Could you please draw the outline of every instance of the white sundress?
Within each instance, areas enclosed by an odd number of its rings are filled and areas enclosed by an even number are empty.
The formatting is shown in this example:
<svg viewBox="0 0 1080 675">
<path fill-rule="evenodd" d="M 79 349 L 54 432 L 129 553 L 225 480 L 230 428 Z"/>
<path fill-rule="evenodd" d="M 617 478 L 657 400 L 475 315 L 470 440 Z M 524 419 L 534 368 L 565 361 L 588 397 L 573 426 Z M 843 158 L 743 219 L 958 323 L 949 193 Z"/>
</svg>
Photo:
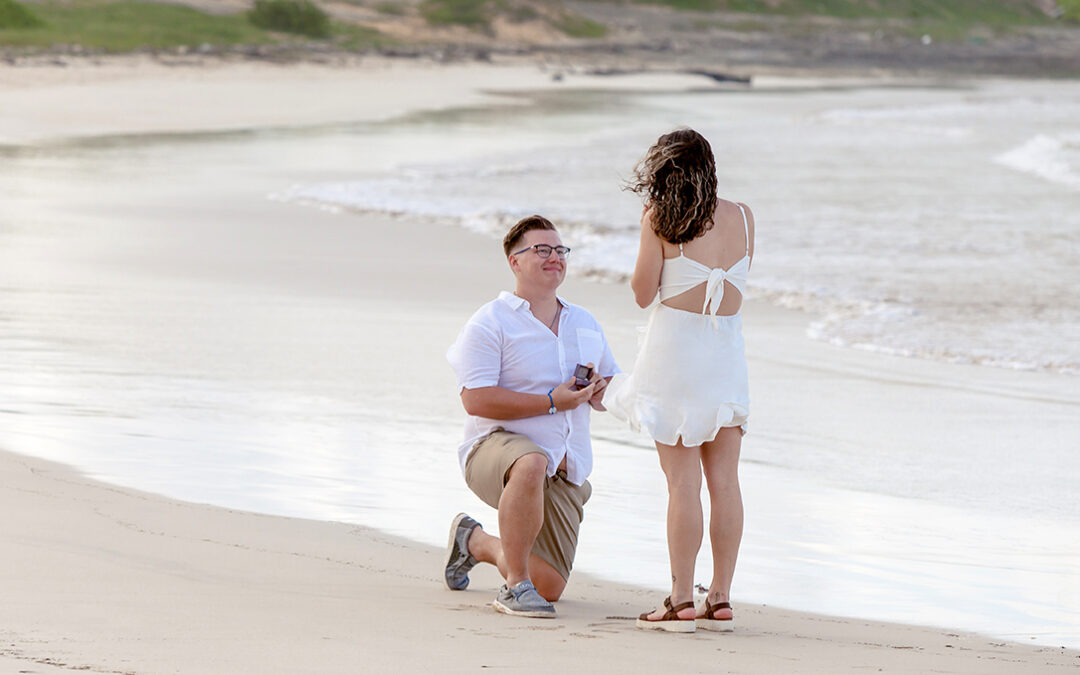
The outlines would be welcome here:
<svg viewBox="0 0 1080 675">
<path fill-rule="evenodd" d="M 679 294 L 702 283 L 706 284 L 705 300 L 701 314 L 675 309 L 658 302 L 652 309 L 633 372 L 616 375 L 610 383 L 604 397 L 604 405 L 617 417 L 639 431 L 644 430 L 656 441 L 668 445 L 698 446 L 714 439 L 722 427 L 738 427 L 746 434 L 749 411 L 749 391 L 741 312 L 725 316 L 716 314 L 724 294 L 724 283 L 728 282 L 744 295 L 750 262 L 748 225 L 745 212 L 740 204 L 747 238 L 746 255 L 728 269 L 708 267 L 682 255 L 664 260 L 659 291 L 661 301 Z"/>
</svg>

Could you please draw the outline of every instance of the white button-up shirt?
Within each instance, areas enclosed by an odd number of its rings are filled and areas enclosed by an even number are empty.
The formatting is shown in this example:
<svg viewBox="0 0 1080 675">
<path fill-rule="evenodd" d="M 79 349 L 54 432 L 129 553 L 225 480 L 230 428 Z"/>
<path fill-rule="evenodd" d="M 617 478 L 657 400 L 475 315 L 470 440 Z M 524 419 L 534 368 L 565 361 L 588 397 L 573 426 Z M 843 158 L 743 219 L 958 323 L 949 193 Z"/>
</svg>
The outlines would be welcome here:
<svg viewBox="0 0 1080 675">
<path fill-rule="evenodd" d="M 494 300 L 481 307 L 469 320 L 446 355 L 457 376 L 459 390 L 497 386 L 517 392 L 542 395 L 570 379 L 577 364 L 593 363 L 597 372 L 605 378 L 620 372 L 599 324 L 587 310 L 558 298 L 562 306 L 557 335 L 533 316 L 527 300 L 505 291 Z M 580 486 L 592 471 L 592 457 L 589 430 L 590 406 L 586 403 L 571 410 L 512 420 L 499 420 L 469 415 L 465 425 L 465 440 L 459 449 L 460 466 L 464 473 L 467 458 L 477 441 L 498 427 L 526 436 L 547 453 L 547 475 L 552 477 L 565 456 L 567 480 Z"/>
</svg>

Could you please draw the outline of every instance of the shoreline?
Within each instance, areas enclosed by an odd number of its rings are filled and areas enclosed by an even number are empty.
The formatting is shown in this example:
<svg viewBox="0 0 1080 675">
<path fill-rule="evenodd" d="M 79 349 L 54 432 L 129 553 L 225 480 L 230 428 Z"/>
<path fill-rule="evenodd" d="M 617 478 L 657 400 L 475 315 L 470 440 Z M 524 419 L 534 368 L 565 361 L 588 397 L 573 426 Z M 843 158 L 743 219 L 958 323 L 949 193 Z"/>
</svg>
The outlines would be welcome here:
<svg viewBox="0 0 1080 675">
<path fill-rule="evenodd" d="M 0 65 L 0 150 L 155 136 L 244 133 L 325 128 L 378 122 L 411 115 L 471 106 L 522 105 L 515 96 L 524 92 L 593 91 L 683 91 L 758 88 L 963 87 L 977 82 L 1052 81 L 1051 75 L 1020 77 L 988 73 L 981 74 L 879 69 L 781 68 L 738 69 L 721 65 L 702 68 L 657 63 L 634 66 L 548 62 L 525 59 L 473 61 L 447 61 L 346 54 L 331 62 L 301 60 L 281 63 L 260 60 L 179 56 L 170 60 L 146 53 L 103 56 L 77 56 L 65 61 L 47 57 L 24 66 Z M 75 99 L 81 103 L 78 114 L 73 116 L 66 106 Z M 289 105 L 282 105 L 282 91 L 290 91 Z"/>
<path fill-rule="evenodd" d="M 57 144 L 82 139 L 180 134 L 244 132 L 368 123 L 424 112 L 476 105 L 518 105 L 512 96 L 515 92 L 586 89 L 625 90 L 641 89 L 671 91 L 720 85 L 708 75 L 644 71 L 611 76 L 548 69 L 536 64 L 438 63 L 366 58 L 333 67 L 314 63 L 270 64 L 253 61 L 187 61 L 173 66 L 152 58 L 122 56 L 99 62 L 89 59 L 70 66 L 45 65 L 39 68 L 0 68 L 0 148 Z M 80 113 L 73 117 L 64 103 L 80 99 Z M 290 91 L 289 106 L 281 105 L 281 92 Z"/>
<path fill-rule="evenodd" d="M 28 663 L 99 673 L 185 672 L 238 673 L 354 672 L 357 667 L 417 672 L 439 662 L 455 673 L 531 662 L 615 674 L 632 667 L 680 667 L 692 672 L 711 672 L 719 649 L 729 672 L 856 672 L 871 664 L 887 670 L 996 673 L 1024 671 L 1071 672 L 1080 662 L 1080 651 L 1015 643 L 954 631 L 809 614 L 737 603 L 735 633 L 673 636 L 638 631 L 627 618 L 655 601 L 656 592 L 574 573 L 556 620 L 517 619 L 498 614 L 488 606 L 498 580 L 490 566 L 478 567 L 467 592 L 448 592 L 437 577 L 444 551 L 358 526 L 270 516 L 182 502 L 96 482 L 62 465 L 0 451 L 0 501 L 6 512 L 25 514 L 0 523 L 0 535 L 9 545 L 0 581 L 8 591 L 0 613 L 4 636 L 0 667 Z"/>
</svg>

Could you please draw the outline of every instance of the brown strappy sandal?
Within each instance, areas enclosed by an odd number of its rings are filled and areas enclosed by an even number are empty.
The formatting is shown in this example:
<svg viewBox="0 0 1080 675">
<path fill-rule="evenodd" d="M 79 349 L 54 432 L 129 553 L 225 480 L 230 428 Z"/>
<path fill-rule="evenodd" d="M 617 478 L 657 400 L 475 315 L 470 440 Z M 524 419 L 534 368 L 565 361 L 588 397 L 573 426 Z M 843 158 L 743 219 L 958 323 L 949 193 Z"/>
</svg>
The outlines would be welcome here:
<svg viewBox="0 0 1080 675">
<path fill-rule="evenodd" d="M 695 623 L 697 628 L 711 631 L 724 632 L 733 631 L 734 623 L 733 619 L 715 619 L 715 611 L 722 609 L 731 609 L 731 604 L 725 601 L 712 605 L 706 596 L 704 607 L 704 616 L 696 618 Z"/>
<path fill-rule="evenodd" d="M 651 612 L 646 612 L 640 615 L 636 622 L 636 627 L 647 630 L 661 630 L 670 632 L 691 633 L 696 630 L 696 622 L 693 618 L 683 619 L 678 616 L 678 612 L 695 606 L 692 600 L 672 607 L 670 596 L 665 599 L 663 604 L 667 610 L 660 620 L 651 620 L 647 618 Z"/>
</svg>

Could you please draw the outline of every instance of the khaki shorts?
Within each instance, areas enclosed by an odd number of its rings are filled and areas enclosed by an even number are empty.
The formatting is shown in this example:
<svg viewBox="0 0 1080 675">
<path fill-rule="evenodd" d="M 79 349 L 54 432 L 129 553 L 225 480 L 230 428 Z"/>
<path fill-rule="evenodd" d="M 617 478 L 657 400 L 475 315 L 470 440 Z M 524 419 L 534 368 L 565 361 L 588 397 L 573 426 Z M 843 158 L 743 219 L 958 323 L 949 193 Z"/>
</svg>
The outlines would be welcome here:
<svg viewBox="0 0 1080 675">
<path fill-rule="evenodd" d="M 580 524 L 583 518 L 583 507 L 590 497 L 592 488 L 587 480 L 580 487 L 567 481 L 565 473 L 560 470 L 553 476 L 544 478 L 544 521 L 531 551 L 550 564 L 564 579 L 568 579 L 575 555 Z M 529 453 L 545 453 L 526 436 L 498 429 L 476 443 L 466 461 L 466 482 L 470 489 L 484 502 L 497 509 L 511 466 L 521 457 Z"/>
</svg>

